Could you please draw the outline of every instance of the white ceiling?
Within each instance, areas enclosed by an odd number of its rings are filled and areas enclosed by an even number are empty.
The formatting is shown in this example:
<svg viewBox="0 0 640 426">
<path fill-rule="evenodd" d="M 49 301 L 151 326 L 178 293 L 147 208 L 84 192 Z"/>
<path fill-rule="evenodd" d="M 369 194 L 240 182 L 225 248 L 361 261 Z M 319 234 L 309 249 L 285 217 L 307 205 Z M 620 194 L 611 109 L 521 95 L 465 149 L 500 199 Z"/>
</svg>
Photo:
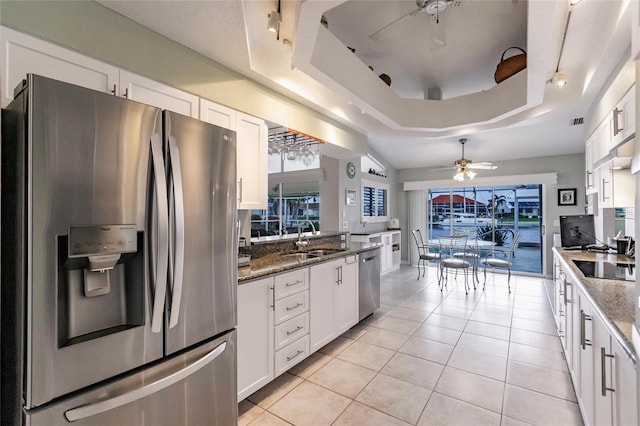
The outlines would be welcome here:
<svg viewBox="0 0 640 426">
<path fill-rule="evenodd" d="M 511 45 L 527 49 L 527 2 L 523 0 L 514 2 L 502 0 L 460 0 L 448 6 L 441 12 L 438 23 L 423 9 L 414 14 L 406 14 L 418 9 L 416 0 L 386 1 L 356 1 L 346 2 L 324 13 L 328 21 L 328 29 L 346 45 L 356 49 L 355 54 L 365 63 L 372 66 L 377 74 L 386 73 L 392 77 L 392 89 L 402 98 L 425 99 L 429 88 L 435 86 L 441 89 L 443 98 L 450 98 L 489 89 L 496 85 L 493 76 L 502 52 Z M 446 45 L 435 49 L 432 32 L 440 25 L 445 33 Z M 507 57 L 521 52 L 514 50 L 507 53 Z"/>
<path fill-rule="evenodd" d="M 620 0 L 585 0 L 573 9 L 559 70 L 569 77 L 570 83 L 562 90 L 546 83 L 555 70 L 569 6 L 564 1 L 551 0 L 462 0 L 443 11 L 447 45 L 439 50 L 430 50 L 430 29 L 433 25 L 424 11 L 406 17 L 377 35 L 378 42 L 367 37 L 383 26 L 416 7 L 413 0 L 331 0 L 281 1 L 282 19 L 280 40 L 266 30 L 267 13 L 276 8 L 276 0 L 226 0 L 204 1 L 177 0 L 149 1 L 119 1 L 100 3 L 206 56 L 367 135 L 371 146 L 396 169 L 450 165 L 460 154 L 459 137 L 467 137 L 465 156 L 476 161 L 493 161 L 584 152 L 584 126 L 569 126 L 571 118 L 584 116 L 589 106 L 627 50 L 630 38 L 629 13 L 624 13 L 628 2 Z M 478 98 L 517 83 L 525 85 L 526 103 L 511 112 L 498 114 L 492 119 L 464 121 L 481 111 L 482 107 L 465 108 L 468 96 Z M 493 82 L 493 73 L 504 49 L 513 45 L 527 47 L 528 70 L 498 86 Z M 424 88 L 441 87 L 444 101 L 424 101 Z M 342 60 L 317 63 L 321 46 L 325 54 Z M 391 89 L 377 78 L 377 73 L 388 73 L 392 79 Z M 420 125 L 420 115 L 411 117 L 406 111 L 435 111 L 424 115 L 424 125 Z M 433 125 L 439 109 L 445 112 L 442 126 Z M 319 26 L 320 14 L 327 16 L 329 33 Z M 456 108 L 444 108 L 449 100 L 458 102 Z M 347 44 L 357 49 L 354 56 L 342 44 Z M 373 65 L 376 75 L 366 68 Z M 332 43 L 320 46 L 322 39 Z"/>
</svg>

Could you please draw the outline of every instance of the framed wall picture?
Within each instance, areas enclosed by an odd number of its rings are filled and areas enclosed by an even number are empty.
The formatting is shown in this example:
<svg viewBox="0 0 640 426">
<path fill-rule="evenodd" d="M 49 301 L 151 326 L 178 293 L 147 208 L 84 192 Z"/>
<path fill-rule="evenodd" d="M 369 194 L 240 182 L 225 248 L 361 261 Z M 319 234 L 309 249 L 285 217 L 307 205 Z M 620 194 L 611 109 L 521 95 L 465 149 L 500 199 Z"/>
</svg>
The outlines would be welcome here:
<svg viewBox="0 0 640 426">
<path fill-rule="evenodd" d="M 356 190 L 352 189 L 347 189 L 345 190 L 346 196 L 346 205 L 356 205 L 357 203 L 357 194 Z"/>
<path fill-rule="evenodd" d="M 563 189 L 558 189 L 558 206 L 571 206 L 577 204 L 576 195 L 576 188 L 567 188 Z"/>
</svg>

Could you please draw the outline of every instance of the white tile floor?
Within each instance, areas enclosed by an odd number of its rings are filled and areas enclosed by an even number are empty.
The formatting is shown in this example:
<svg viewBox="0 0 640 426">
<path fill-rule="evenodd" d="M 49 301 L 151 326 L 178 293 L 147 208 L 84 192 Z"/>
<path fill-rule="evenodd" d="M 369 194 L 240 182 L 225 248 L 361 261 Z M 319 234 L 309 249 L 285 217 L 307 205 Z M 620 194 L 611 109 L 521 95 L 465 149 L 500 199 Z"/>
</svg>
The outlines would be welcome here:
<svg viewBox="0 0 640 426">
<path fill-rule="evenodd" d="M 381 309 L 273 382 L 240 403 L 240 425 L 458 425 L 583 425 L 582 420 L 554 324 L 543 279 L 513 275 L 511 282 L 512 294 L 507 294 L 506 275 L 489 273 L 486 290 L 472 290 L 466 296 L 462 279 L 449 279 L 447 288 L 441 293 L 435 279 L 435 270 L 429 270 L 426 277 L 416 280 L 416 267 L 403 266 L 399 270 L 382 276 Z"/>
</svg>

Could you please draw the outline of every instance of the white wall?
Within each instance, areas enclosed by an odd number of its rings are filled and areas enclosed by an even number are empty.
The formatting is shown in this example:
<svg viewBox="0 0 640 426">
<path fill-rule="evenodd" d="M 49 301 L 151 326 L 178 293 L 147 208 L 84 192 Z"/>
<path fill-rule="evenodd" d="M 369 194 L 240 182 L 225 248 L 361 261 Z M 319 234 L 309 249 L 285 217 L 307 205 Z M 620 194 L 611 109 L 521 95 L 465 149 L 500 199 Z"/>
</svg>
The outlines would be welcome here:
<svg viewBox="0 0 640 426">
<path fill-rule="evenodd" d="M 388 222 L 368 222 L 364 228 L 361 226 L 361 211 L 362 207 L 361 190 L 361 183 L 363 179 L 372 181 L 385 183 L 389 184 L 389 217 L 392 218 L 400 217 L 399 200 L 402 195 L 397 182 L 397 171 L 390 166 L 378 153 L 370 149 L 368 152 L 386 168 L 385 173 L 386 177 L 382 177 L 366 173 L 361 171 L 361 157 L 359 156 L 353 158 L 340 160 L 338 171 L 339 175 L 339 204 L 340 226 L 345 220 L 348 227 L 340 229 L 354 233 L 387 231 L 388 227 Z M 354 207 L 346 205 L 346 189 L 353 189 L 357 191 L 357 203 Z M 346 173 L 346 167 L 349 162 L 353 162 L 356 167 L 356 174 L 354 178 L 349 178 Z"/>
</svg>

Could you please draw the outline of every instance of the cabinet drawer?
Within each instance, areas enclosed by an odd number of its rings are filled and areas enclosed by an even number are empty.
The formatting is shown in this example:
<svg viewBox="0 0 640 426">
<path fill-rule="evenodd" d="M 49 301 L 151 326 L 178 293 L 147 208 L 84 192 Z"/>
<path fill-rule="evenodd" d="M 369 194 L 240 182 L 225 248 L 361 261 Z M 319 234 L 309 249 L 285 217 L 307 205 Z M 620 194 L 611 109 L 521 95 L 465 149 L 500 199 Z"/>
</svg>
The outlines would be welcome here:
<svg viewBox="0 0 640 426">
<path fill-rule="evenodd" d="M 304 268 L 275 276 L 275 298 L 278 299 L 294 294 L 303 290 L 308 289 L 308 268 Z"/>
<path fill-rule="evenodd" d="M 309 316 L 308 312 L 306 312 L 281 324 L 275 327 L 275 350 L 277 351 L 303 336 L 309 332 Z"/>
<path fill-rule="evenodd" d="M 309 299 L 309 291 L 304 291 L 275 301 L 275 325 L 280 324 L 304 312 L 308 311 Z"/>
<path fill-rule="evenodd" d="M 305 334 L 305 336 L 282 349 L 276 352 L 275 361 L 275 375 L 278 376 L 307 357 L 309 353 L 309 336 Z"/>
</svg>

